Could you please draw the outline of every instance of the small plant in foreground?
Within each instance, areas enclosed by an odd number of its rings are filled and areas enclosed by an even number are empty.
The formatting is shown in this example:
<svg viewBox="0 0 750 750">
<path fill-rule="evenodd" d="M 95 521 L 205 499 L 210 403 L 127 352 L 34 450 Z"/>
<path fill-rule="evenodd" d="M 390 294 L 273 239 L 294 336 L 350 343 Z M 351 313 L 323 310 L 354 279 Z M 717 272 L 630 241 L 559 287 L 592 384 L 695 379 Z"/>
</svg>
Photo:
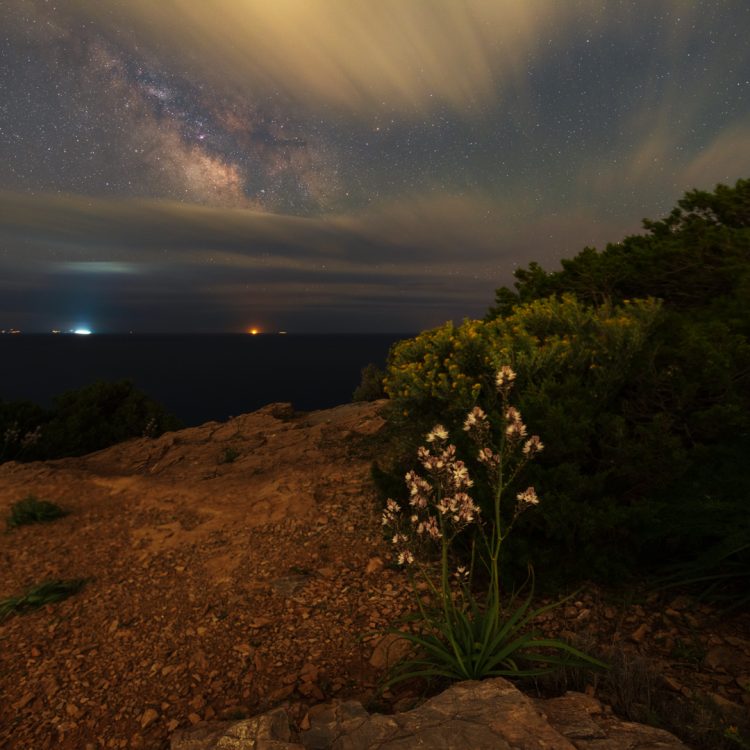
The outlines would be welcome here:
<svg viewBox="0 0 750 750">
<path fill-rule="evenodd" d="M 29 524 L 49 522 L 68 514 L 68 512 L 53 502 L 41 500 L 30 494 L 25 498 L 11 505 L 10 512 L 6 520 L 7 525 L 9 529 Z"/>
<path fill-rule="evenodd" d="M 219 462 L 221 464 L 234 463 L 239 456 L 241 455 L 239 450 L 231 446 L 227 446 L 223 451 L 220 457 Z"/>
<path fill-rule="evenodd" d="M 508 403 L 516 372 L 504 365 L 496 376 L 503 422 L 498 445 L 493 445 L 489 420 L 482 408 L 474 407 L 467 416 L 463 427 L 478 448 L 478 460 L 485 470 L 493 495 L 492 518 L 484 521 L 481 511 L 467 492 L 474 484 L 463 461 L 457 459 L 455 446 L 448 443 L 448 431 L 439 424 L 425 437 L 431 448 L 419 447 L 417 456 L 428 478 L 411 471 L 405 476 L 410 495 L 408 510 L 389 498 L 383 516 L 383 524 L 392 530 L 399 564 L 417 566 L 439 606 L 428 610 L 414 588 L 419 612 L 407 619 L 417 625 L 416 632 L 398 633 L 420 651 L 418 655 L 396 664 L 386 682 L 388 686 L 413 678 L 480 679 L 492 676 L 535 676 L 549 673 L 564 664 L 603 668 L 607 666 L 562 641 L 541 637 L 528 626 L 537 616 L 561 604 L 559 602 L 532 610 L 533 577 L 530 594 L 520 604 L 515 593 L 505 607 L 501 598 L 500 550 L 519 514 L 540 502 L 533 487 L 517 493 L 510 520 L 505 528 L 502 510 L 506 493 L 526 465 L 544 446 L 537 435 L 529 437 L 519 411 Z M 425 566 L 420 564 L 413 548 L 414 539 L 420 547 L 432 541 L 440 544 L 440 573 L 436 583 Z M 469 565 L 456 565 L 453 542 L 470 526 L 476 527 L 479 552 L 474 543 Z M 489 582 L 483 595 L 474 594 L 471 586 L 476 563 L 484 564 Z"/>
<path fill-rule="evenodd" d="M 0 600 L 0 623 L 13 614 L 36 608 L 63 600 L 76 593 L 84 586 L 87 580 L 82 579 L 61 580 L 57 579 L 47 581 L 32 587 L 25 594 Z"/>
</svg>

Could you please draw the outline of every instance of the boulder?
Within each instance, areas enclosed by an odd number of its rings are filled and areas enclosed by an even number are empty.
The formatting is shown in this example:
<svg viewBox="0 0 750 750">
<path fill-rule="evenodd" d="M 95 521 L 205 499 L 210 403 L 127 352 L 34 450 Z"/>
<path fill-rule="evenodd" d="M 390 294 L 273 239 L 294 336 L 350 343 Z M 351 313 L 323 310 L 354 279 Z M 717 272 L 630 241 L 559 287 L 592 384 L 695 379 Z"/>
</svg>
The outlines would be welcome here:
<svg viewBox="0 0 750 750">
<path fill-rule="evenodd" d="M 416 748 L 439 750 L 637 750 L 689 750 L 683 743 L 666 731 L 617 719 L 593 697 L 572 692 L 558 698 L 535 700 L 526 696 L 504 678 L 458 683 L 413 710 L 392 715 L 368 714 L 357 701 L 334 703 L 311 710 L 309 729 L 292 734 L 289 715 L 281 708 L 248 720 L 182 731 L 172 736 L 171 750 L 409 750 Z"/>
</svg>

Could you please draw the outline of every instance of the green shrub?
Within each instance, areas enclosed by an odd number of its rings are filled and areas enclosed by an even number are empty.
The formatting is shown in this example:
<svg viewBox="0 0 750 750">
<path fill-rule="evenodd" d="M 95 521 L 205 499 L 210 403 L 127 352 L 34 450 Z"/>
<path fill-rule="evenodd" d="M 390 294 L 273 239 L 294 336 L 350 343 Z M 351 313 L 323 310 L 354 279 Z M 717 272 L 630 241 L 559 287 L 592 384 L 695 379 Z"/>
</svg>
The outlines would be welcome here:
<svg viewBox="0 0 750 750">
<path fill-rule="evenodd" d="M 4 402 L 0 398 L 0 463 L 11 460 L 21 460 L 33 454 L 40 439 L 43 425 L 49 421 L 51 417 L 50 412 L 29 401 Z"/>
<path fill-rule="evenodd" d="M 613 560 L 607 544 L 624 544 L 624 553 L 635 552 L 630 539 L 649 511 L 619 500 L 625 482 L 642 481 L 644 440 L 659 445 L 658 455 L 652 454 L 649 462 L 658 466 L 666 450 L 673 461 L 679 452 L 657 425 L 647 434 L 636 435 L 643 426 L 623 418 L 622 411 L 637 372 L 653 358 L 652 339 L 661 319 L 660 305 L 652 299 L 594 309 L 569 296 L 536 301 L 516 309 L 510 317 L 488 321 L 466 321 L 459 327 L 447 325 L 394 346 L 385 387 L 392 399 L 391 418 L 419 431 L 439 417 L 454 433 L 467 409 L 479 404 L 496 424 L 499 420 L 493 374 L 507 362 L 518 372 L 517 406 L 546 438 L 550 448 L 534 470 L 534 479 L 547 499 L 535 523 L 521 524 L 521 538 L 512 553 L 521 571 L 532 558 L 545 577 L 594 565 L 602 573 Z M 639 446 L 638 456 L 630 456 L 634 445 Z M 476 494 L 482 502 L 484 494 L 480 488 Z"/>
<path fill-rule="evenodd" d="M 219 459 L 219 463 L 222 464 L 233 463 L 241 455 L 240 451 L 232 446 L 227 446 L 229 447 L 225 447 L 221 454 Z"/>
<path fill-rule="evenodd" d="M 354 392 L 352 398 L 353 402 L 369 401 L 373 401 L 384 398 L 386 396 L 383 384 L 385 374 L 377 365 L 370 363 L 363 368 L 361 372 L 361 380 Z"/>
<path fill-rule="evenodd" d="M 487 317 L 506 316 L 517 306 L 541 297 L 571 293 L 592 305 L 632 297 L 654 296 L 662 299 L 665 316 L 655 341 L 656 352 L 649 370 L 639 376 L 623 417 L 630 422 L 658 422 L 676 450 L 661 453 L 661 460 L 674 460 L 672 472 L 658 471 L 665 479 L 658 495 L 652 495 L 655 518 L 642 532 L 658 547 L 680 560 L 691 559 L 709 547 L 725 552 L 738 533 L 750 539 L 750 515 L 747 511 L 750 482 L 745 466 L 750 444 L 750 311 L 747 301 L 750 291 L 750 180 L 738 180 L 734 186 L 717 185 L 713 193 L 696 190 L 687 193 L 663 221 L 644 220 L 645 234 L 628 237 L 621 242 L 607 245 L 601 253 L 588 247 L 572 259 L 564 260 L 560 271 L 546 273 L 537 263 L 516 272 L 515 292 L 505 287 L 497 292 L 496 306 Z M 654 444 L 632 444 L 633 467 L 637 470 L 639 453 L 644 460 L 642 476 L 653 469 Z M 647 486 L 635 491 L 636 498 L 649 494 Z"/>
<path fill-rule="evenodd" d="M 0 623 L 13 614 L 19 613 L 63 600 L 76 593 L 86 584 L 87 579 L 60 580 L 56 578 L 31 587 L 23 595 L 13 596 L 0 600 Z"/>
<path fill-rule="evenodd" d="M 179 422 L 160 405 L 135 388 L 132 382 L 125 380 L 117 382 L 98 382 L 80 389 L 66 392 L 57 398 L 51 410 L 45 410 L 28 402 L 0 403 L 0 437 L 4 437 L 0 459 L 26 461 L 51 459 L 86 454 L 134 437 L 146 436 L 153 437 L 179 427 Z"/>
<path fill-rule="evenodd" d="M 24 499 L 13 504 L 10 509 L 10 513 L 7 519 L 7 524 L 8 528 L 14 528 L 24 525 L 49 522 L 65 516 L 69 513 L 56 504 L 49 501 L 37 499 L 34 495 L 29 495 Z"/>
</svg>

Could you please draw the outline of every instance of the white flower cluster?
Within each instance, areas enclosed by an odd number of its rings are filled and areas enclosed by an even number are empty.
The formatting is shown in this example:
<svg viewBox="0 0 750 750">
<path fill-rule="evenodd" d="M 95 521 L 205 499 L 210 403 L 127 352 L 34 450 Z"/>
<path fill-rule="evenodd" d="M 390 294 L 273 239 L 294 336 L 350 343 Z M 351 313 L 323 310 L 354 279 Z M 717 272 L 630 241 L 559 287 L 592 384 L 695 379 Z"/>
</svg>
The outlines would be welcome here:
<svg viewBox="0 0 750 750">
<path fill-rule="evenodd" d="M 442 425 L 438 424 L 427 434 L 425 438 L 426 442 L 431 443 L 435 442 L 444 441 L 448 439 L 448 433 L 446 429 Z"/>
<path fill-rule="evenodd" d="M 485 466 L 489 472 L 493 472 L 500 466 L 500 456 L 494 452 L 493 452 L 491 448 L 485 446 L 480 449 L 477 457 L 479 462 L 485 465 Z"/>
<path fill-rule="evenodd" d="M 396 501 L 389 499 L 382 516 L 382 525 L 401 530 L 393 535 L 392 542 L 397 549 L 396 558 L 399 564 L 412 564 L 415 558 L 408 546 L 411 538 L 427 540 L 442 540 L 443 544 L 450 543 L 455 535 L 471 524 L 480 521 L 481 511 L 467 491 L 474 484 L 463 461 L 457 458 L 455 445 L 448 444 L 449 434 L 444 425 L 438 424 L 425 436 L 427 446 L 418 447 L 417 458 L 427 474 L 427 479 L 413 470 L 404 475 L 409 493 L 410 514 L 407 523 L 403 517 L 402 508 Z M 510 366 L 504 365 L 497 372 L 495 381 L 503 400 L 506 442 L 498 454 L 490 445 L 491 429 L 487 414 L 477 405 L 466 416 L 462 427 L 478 447 L 477 460 L 485 467 L 492 482 L 501 482 L 500 466 L 520 447 L 522 464 L 543 450 L 544 446 L 538 435 L 527 436 L 527 429 L 517 408 L 507 405 L 507 398 L 517 374 Z M 532 486 L 517 494 L 516 515 L 528 507 L 539 504 L 539 500 Z M 459 577 L 464 578 L 465 569 L 458 569 Z"/>
<path fill-rule="evenodd" d="M 505 415 L 506 421 L 506 429 L 505 427 L 506 436 L 511 440 L 518 440 L 524 438 L 527 433 L 527 426 L 523 423 L 520 412 L 513 406 L 507 408 Z"/>
<path fill-rule="evenodd" d="M 502 365 L 496 374 L 496 386 L 500 389 L 509 388 L 516 379 L 516 373 L 509 365 Z"/>
<path fill-rule="evenodd" d="M 406 484 L 410 495 L 409 500 L 410 506 L 422 509 L 426 508 L 432 497 L 433 491 L 432 485 L 414 471 L 409 471 L 405 476 Z"/>
<path fill-rule="evenodd" d="M 387 526 L 394 526 L 401 511 L 400 505 L 395 501 L 389 498 L 387 501 L 386 506 L 382 514 L 382 525 Z"/>
<path fill-rule="evenodd" d="M 454 495 L 443 497 L 435 506 L 439 513 L 443 516 L 448 516 L 455 526 L 464 526 L 473 522 L 480 512 L 478 506 L 475 505 L 471 497 L 466 492 L 459 492 Z"/>
<path fill-rule="evenodd" d="M 432 539 L 437 540 L 441 538 L 442 536 L 436 517 L 431 515 L 428 515 L 425 520 L 420 520 L 416 514 L 411 517 L 412 524 L 414 524 L 417 535 L 424 535 L 428 536 Z"/>
<path fill-rule="evenodd" d="M 476 406 L 467 414 L 463 427 L 464 431 L 470 432 L 475 429 L 487 424 L 487 419 L 486 414 L 480 407 Z"/>
<path fill-rule="evenodd" d="M 446 532 L 451 536 L 477 520 L 481 511 L 466 491 L 474 485 L 465 463 L 456 457 L 456 447 L 452 444 L 446 444 L 449 436 L 448 431 L 441 425 L 436 425 L 424 438 L 431 447 L 421 446 L 417 452 L 417 457 L 430 478 L 421 477 L 416 471 L 408 471 L 404 478 L 409 492 L 409 504 L 411 511 L 409 522 L 412 533 L 419 539 L 441 540 Z M 396 501 L 388 499 L 382 518 L 383 525 L 397 527 L 400 519 L 401 507 Z M 397 560 L 401 565 L 413 562 L 413 555 L 405 547 L 406 535 L 397 532 L 391 540 L 398 549 Z"/>
<path fill-rule="evenodd" d="M 461 565 L 458 566 L 453 574 L 453 577 L 460 582 L 464 583 L 468 581 L 470 576 L 470 572 L 466 566 Z"/>
<path fill-rule="evenodd" d="M 543 450 L 544 446 L 538 435 L 532 435 L 524 444 L 522 450 L 524 455 L 530 458 Z"/>
<path fill-rule="evenodd" d="M 528 487 L 526 490 L 517 494 L 517 499 L 523 506 L 530 505 L 538 505 L 540 501 L 535 491 L 534 487 Z"/>
</svg>

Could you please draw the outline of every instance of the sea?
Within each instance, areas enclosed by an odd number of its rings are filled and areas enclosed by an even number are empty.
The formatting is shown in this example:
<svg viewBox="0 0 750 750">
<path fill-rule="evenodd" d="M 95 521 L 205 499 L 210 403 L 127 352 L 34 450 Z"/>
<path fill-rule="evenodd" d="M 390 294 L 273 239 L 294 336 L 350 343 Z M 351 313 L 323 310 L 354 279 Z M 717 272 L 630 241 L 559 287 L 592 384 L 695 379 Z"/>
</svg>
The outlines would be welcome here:
<svg viewBox="0 0 750 750">
<path fill-rule="evenodd" d="M 299 411 L 322 409 L 349 402 L 360 380 L 362 368 L 371 363 L 384 367 L 390 347 L 396 342 L 415 334 L 304 334 L 143 335 L 131 334 L 116 335 L 28 334 L 0 335 L 0 400 L 29 400 L 46 407 L 52 406 L 55 397 L 65 391 L 82 387 L 99 380 L 111 381 L 129 379 L 141 390 L 164 406 L 188 427 L 214 420 L 222 421 L 274 402 L 289 402 Z"/>
</svg>

